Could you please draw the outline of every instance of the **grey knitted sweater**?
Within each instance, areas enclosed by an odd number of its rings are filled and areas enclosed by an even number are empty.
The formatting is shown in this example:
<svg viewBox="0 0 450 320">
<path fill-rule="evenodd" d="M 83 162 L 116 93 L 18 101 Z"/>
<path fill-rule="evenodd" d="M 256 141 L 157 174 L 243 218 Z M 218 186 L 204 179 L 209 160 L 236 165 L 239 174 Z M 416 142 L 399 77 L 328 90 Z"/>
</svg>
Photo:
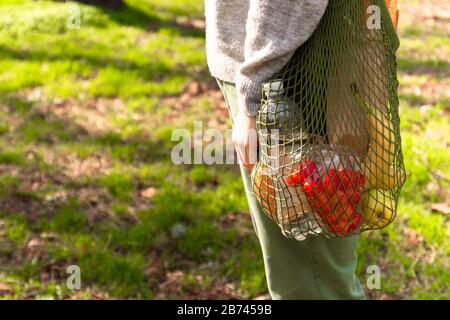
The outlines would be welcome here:
<svg viewBox="0 0 450 320">
<path fill-rule="evenodd" d="M 262 83 L 282 68 L 292 56 L 296 49 L 308 39 L 317 26 L 328 4 L 328 0 L 205 0 L 207 61 L 210 71 L 213 76 L 222 80 L 236 84 L 238 96 L 238 104 L 247 114 L 252 116 L 256 115 L 260 105 Z"/>
</svg>

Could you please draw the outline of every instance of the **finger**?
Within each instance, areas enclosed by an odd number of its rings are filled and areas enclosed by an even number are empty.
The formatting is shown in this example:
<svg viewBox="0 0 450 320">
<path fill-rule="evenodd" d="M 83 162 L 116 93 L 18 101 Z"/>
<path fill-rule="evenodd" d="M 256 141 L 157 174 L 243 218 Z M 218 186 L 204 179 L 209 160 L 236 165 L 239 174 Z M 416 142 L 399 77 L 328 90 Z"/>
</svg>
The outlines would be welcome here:
<svg viewBox="0 0 450 320">
<path fill-rule="evenodd" d="M 254 164 L 247 164 L 249 165 L 245 165 L 246 169 L 251 172 L 254 166 Z"/>
<path fill-rule="evenodd" d="M 239 164 L 244 164 L 245 166 L 245 157 L 242 148 L 241 144 L 238 142 L 235 143 L 235 148 L 238 159 Z"/>
<path fill-rule="evenodd" d="M 247 169 L 247 170 L 251 172 L 256 162 L 255 160 L 252 160 L 251 156 L 249 154 L 249 148 L 246 148 L 247 152 L 246 153 L 246 160 L 244 164 L 244 165 Z"/>
<path fill-rule="evenodd" d="M 249 161 L 248 150 L 248 145 L 241 143 L 242 144 L 238 144 L 237 149 L 238 147 L 238 156 L 245 168 L 249 169 L 250 171 L 253 166 Z"/>
<path fill-rule="evenodd" d="M 255 130 L 250 130 L 248 140 L 248 145 L 246 149 L 247 163 L 253 165 L 257 162 L 258 154 L 258 145 L 259 143 L 257 134 Z"/>
<path fill-rule="evenodd" d="M 243 161 L 245 166 L 248 167 L 249 163 L 250 165 L 249 156 L 249 145 L 247 144 L 246 143 L 243 147 L 243 158 L 244 156 Z"/>
</svg>

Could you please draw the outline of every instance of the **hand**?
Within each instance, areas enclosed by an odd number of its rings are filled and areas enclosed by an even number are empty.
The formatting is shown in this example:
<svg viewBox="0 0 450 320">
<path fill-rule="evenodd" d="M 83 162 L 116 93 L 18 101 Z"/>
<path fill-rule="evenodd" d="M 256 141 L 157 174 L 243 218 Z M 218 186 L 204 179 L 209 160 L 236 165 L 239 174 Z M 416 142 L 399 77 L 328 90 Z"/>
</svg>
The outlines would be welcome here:
<svg viewBox="0 0 450 320">
<path fill-rule="evenodd" d="M 239 159 L 250 172 L 257 160 L 257 153 L 258 139 L 256 131 L 256 117 L 249 116 L 242 111 L 239 111 L 234 120 L 232 135 L 232 139 Z"/>
</svg>

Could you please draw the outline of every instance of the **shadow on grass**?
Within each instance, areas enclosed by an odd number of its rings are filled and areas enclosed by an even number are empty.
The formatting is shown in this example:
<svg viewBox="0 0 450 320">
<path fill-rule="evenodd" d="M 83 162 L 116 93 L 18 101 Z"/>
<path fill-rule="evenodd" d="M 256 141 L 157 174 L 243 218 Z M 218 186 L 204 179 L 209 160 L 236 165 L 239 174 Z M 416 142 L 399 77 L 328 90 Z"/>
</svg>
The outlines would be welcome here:
<svg viewBox="0 0 450 320">
<path fill-rule="evenodd" d="M 182 67 L 176 68 L 170 67 L 163 63 L 152 62 L 152 63 L 139 64 L 132 61 L 109 57 L 95 55 L 93 54 L 71 53 L 53 54 L 43 50 L 33 51 L 32 52 L 14 49 L 0 45 L 0 56 L 4 58 L 10 58 L 25 61 L 36 61 L 40 62 L 57 61 L 70 59 L 70 60 L 87 62 L 91 67 L 95 68 L 111 66 L 119 68 L 122 70 L 137 72 L 139 76 L 148 81 L 161 81 L 166 75 L 175 76 L 173 75 L 184 76 L 189 75 L 188 71 Z"/>
<path fill-rule="evenodd" d="M 446 61 L 435 59 L 424 60 L 410 59 L 398 58 L 398 66 L 399 70 L 408 74 L 417 75 L 430 75 L 439 79 L 445 79 L 450 77 L 450 63 Z"/>
<path fill-rule="evenodd" d="M 86 1 L 78 1 L 97 8 L 111 20 L 118 24 L 125 26 L 131 26 L 153 32 L 157 32 L 161 29 L 165 29 L 184 37 L 195 37 L 204 38 L 204 30 L 193 26 L 180 24 L 177 20 L 167 21 L 160 18 L 157 12 L 152 12 L 150 11 L 146 12 L 133 5 L 125 3 L 124 6 L 113 9 L 101 5 L 95 4 L 88 0 Z"/>
<path fill-rule="evenodd" d="M 99 134 L 88 133 L 83 127 L 67 119 L 59 117 L 51 112 L 44 113 L 21 105 L 27 105 L 25 99 L 0 97 L 4 101 L 16 104 L 2 109 L 9 115 L 23 118 L 23 123 L 12 131 L 4 133 L 12 137 L 1 137 L 3 142 L 11 138 L 21 140 L 25 134 L 25 140 L 20 142 L 26 146 L 23 158 L 1 157 L 3 151 L 0 147 L 0 273 L 13 274 L 23 282 L 39 278 L 44 288 L 50 280 L 65 283 L 65 266 L 76 263 L 85 271 L 85 285 L 104 285 L 113 295 L 151 298 L 152 294 L 144 270 L 149 260 L 145 258 L 153 239 L 150 222 L 138 222 L 127 211 L 128 206 L 138 207 L 135 202 L 139 201 L 140 210 L 151 204 L 135 199 L 135 195 L 141 188 L 141 181 L 128 173 L 111 173 L 100 167 L 92 176 L 73 177 L 66 175 L 60 166 L 48 163 L 40 155 L 31 157 L 33 146 L 47 146 L 52 149 L 63 143 L 73 143 L 92 147 L 99 151 L 107 149 L 119 159 L 132 163 L 134 167 L 153 162 L 158 162 L 168 157 L 163 143 L 139 137 L 122 137 L 119 133 L 107 132 Z M 52 240 L 46 241 L 45 250 L 37 252 L 31 243 L 43 240 L 42 234 L 51 234 Z M 109 206 L 111 202 L 121 203 L 126 208 L 116 216 Z M 67 194 L 66 196 L 53 198 L 54 192 Z M 14 168 L 14 173 L 10 172 L 10 168 Z M 40 186 L 37 191 L 33 186 Z M 120 247 L 123 252 L 116 252 Z"/>
<path fill-rule="evenodd" d="M 136 165 L 148 163 L 170 158 L 170 150 L 167 145 L 166 141 L 153 141 L 147 137 L 137 136 L 131 136 L 123 137 L 119 132 L 109 132 L 95 133 L 89 132 L 82 126 L 66 118 L 62 118 L 50 112 L 45 113 L 41 112 L 33 112 L 30 114 L 21 116 L 26 120 L 11 134 L 16 134 L 23 142 L 28 144 L 38 143 L 43 144 L 51 148 L 61 143 L 93 147 L 101 150 L 106 149 L 117 160 L 127 163 L 132 163 Z"/>
<path fill-rule="evenodd" d="M 204 71 L 200 72 L 193 72 L 185 65 L 179 64 L 175 67 L 167 64 L 167 62 L 158 62 L 156 59 L 151 62 L 139 63 L 130 60 L 98 55 L 94 53 L 90 54 L 89 52 L 84 53 L 82 52 L 69 53 L 65 52 L 60 54 L 51 53 L 47 50 L 39 50 L 29 51 L 10 48 L 0 44 L 0 57 L 10 59 L 25 61 L 33 61 L 42 62 L 70 60 L 75 61 L 85 62 L 91 67 L 95 69 L 108 67 L 108 66 L 122 70 L 134 72 L 144 81 L 161 82 L 169 76 L 186 76 L 192 79 L 192 81 L 201 80 L 206 77 L 210 77 L 208 72 Z"/>
</svg>

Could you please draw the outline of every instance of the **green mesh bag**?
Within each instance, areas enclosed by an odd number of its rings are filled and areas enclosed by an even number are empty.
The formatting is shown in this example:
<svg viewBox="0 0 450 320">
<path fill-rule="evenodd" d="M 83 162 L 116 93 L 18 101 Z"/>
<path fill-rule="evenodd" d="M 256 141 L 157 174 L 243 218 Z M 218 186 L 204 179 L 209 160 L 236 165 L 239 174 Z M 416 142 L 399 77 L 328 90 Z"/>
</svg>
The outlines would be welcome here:
<svg viewBox="0 0 450 320">
<path fill-rule="evenodd" d="M 257 129 L 260 146 L 258 161 L 252 172 L 253 190 L 265 213 L 278 224 L 285 236 L 301 240 L 311 235 L 321 234 L 330 237 L 344 237 L 367 230 L 382 228 L 392 222 L 396 214 L 398 197 L 406 176 L 402 156 L 398 108 L 396 65 L 395 53 L 400 43 L 384 0 L 374 1 L 350 0 L 330 0 L 322 19 L 312 36 L 301 46 L 283 69 L 264 85 L 262 92 L 262 104 L 257 117 Z M 382 17 L 378 28 L 369 28 L 367 22 L 369 18 L 368 5 L 377 5 Z"/>
</svg>

